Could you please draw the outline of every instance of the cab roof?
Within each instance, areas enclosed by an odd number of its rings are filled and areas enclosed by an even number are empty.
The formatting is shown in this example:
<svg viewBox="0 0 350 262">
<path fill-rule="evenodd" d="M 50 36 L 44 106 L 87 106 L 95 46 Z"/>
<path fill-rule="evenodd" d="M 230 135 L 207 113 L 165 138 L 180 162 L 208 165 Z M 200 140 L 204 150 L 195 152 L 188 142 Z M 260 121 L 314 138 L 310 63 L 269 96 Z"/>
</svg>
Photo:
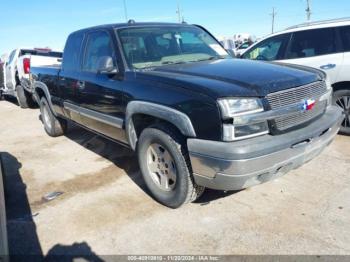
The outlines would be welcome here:
<svg viewBox="0 0 350 262">
<path fill-rule="evenodd" d="M 147 26 L 193 26 L 186 23 L 175 23 L 155 22 L 136 22 L 132 20 L 131 20 L 127 23 L 122 23 L 108 24 L 96 26 L 91 27 L 82 29 L 74 32 L 74 33 L 99 29 L 114 29 L 129 28 Z"/>
</svg>

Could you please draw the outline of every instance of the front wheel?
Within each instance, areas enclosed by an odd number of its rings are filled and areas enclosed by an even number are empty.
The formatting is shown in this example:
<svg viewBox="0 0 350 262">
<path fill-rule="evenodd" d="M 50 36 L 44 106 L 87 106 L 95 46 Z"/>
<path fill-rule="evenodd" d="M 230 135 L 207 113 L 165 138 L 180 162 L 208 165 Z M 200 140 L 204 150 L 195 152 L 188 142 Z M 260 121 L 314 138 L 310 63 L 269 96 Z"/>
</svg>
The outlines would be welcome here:
<svg viewBox="0 0 350 262">
<path fill-rule="evenodd" d="M 173 128 L 166 125 L 158 125 L 145 129 L 142 133 L 139 139 L 137 152 L 141 171 L 145 182 L 150 191 L 156 200 L 165 205 L 172 208 L 177 208 L 186 203 L 194 201 L 204 192 L 204 187 L 196 185 L 193 179 L 191 169 L 188 153 L 186 147 L 185 139 Z"/>
<path fill-rule="evenodd" d="M 340 129 L 340 133 L 346 135 L 350 135 L 350 90 L 339 90 L 335 92 L 334 91 L 333 102 L 334 104 L 338 106 L 343 110 L 345 114 L 345 118 Z"/>
<path fill-rule="evenodd" d="M 66 133 L 67 127 L 67 121 L 62 119 L 57 118 L 52 112 L 47 100 L 44 96 L 40 101 L 40 105 L 41 119 L 44 125 L 45 130 L 48 135 L 52 137 L 57 137 L 62 135 Z"/>
</svg>

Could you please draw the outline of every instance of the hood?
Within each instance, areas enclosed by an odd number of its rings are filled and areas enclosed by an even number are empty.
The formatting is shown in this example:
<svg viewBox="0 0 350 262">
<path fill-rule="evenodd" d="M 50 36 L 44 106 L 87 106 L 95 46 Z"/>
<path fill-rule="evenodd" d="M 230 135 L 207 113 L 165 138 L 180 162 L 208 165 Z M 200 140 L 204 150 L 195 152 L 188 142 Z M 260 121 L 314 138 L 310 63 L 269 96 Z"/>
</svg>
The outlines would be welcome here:
<svg viewBox="0 0 350 262">
<path fill-rule="evenodd" d="M 185 88 L 193 90 L 195 92 L 200 92 L 216 98 L 223 97 L 245 97 L 252 96 L 263 97 L 270 93 L 279 91 L 304 85 L 323 79 L 325 77 L 317 70 L 306 67 L 256 61 L 236 59 L 221 59 L 223 60 L 208 61 L 193 63 L 163 66 L 147 71 L 142 71 L 139 73 L 146 77 L 150 77 L 155 81 L 175 85 L 179 85 Z"/>
</svg>

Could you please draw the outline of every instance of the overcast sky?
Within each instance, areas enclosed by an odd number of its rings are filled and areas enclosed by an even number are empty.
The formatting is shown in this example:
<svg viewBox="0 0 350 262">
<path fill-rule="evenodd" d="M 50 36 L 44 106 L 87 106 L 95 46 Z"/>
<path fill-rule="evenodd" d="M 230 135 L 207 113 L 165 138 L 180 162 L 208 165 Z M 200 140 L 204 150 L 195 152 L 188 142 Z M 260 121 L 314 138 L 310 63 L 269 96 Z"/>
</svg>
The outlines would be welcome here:
<svg viewBox="0 0 350 262">
<path fill-rule="evenodd" d="M 102 24 L 124 22 L 125 20 L 124 0 L 10 0 L 1 0 L 0 9 L 0 54 L 7 53 L 17 47 L 50 47 L 57 50 L 62 50 L 67 36 L 70 32 L 86 27 Z M 137 21 L 150 21 L 177 22 L 176 8 L 179 1 L 185 20 L 189 23 L 201 24 L 208 29 L 216 36 L 231 36 L 236 33 L 248 32 L 260 37 L 271 33 L 271 15 L 273 6 L 277 10 L 276 22 L 276 30 L 281 30 L 292 25 L 305 22 L 306 18 L 305 9 L 307 0 L 180 0 L 125 0 L 127 4 L 127 16 Z M 311 0 L 312 13 L 312 20 L 330 19 L 350 16 L 350 0 Z"/>
</svg>

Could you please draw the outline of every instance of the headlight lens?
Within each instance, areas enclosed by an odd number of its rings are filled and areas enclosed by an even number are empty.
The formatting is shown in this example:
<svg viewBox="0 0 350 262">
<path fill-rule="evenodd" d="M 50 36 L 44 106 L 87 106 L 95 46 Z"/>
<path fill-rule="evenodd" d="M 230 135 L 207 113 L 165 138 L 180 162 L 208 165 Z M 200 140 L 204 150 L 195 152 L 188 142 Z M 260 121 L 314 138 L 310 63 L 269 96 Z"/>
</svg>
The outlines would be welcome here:
<svg viewBox="0 0 350 262">
<path fill-rule="evenodd" d="M 326 81 L 327 90 L 331 90 L 332 88 L 331 82 L 328 76 L 326 76 L 325 83 Z"/>
<path fill-rule="evenodd" d="M 218 102 L 224 119 L 230 118 L 241 115 L 249 113 L 254 113 L 263 111 L 263 107 L 261 102 L 260 99 L 252 98 L 229 98 L 227 99 L 220 99 Z"/>
<path fill-rule="evenodd" d="M 223 141 L 229 141 L 240 140 L 262 135 L 269 133 L 268 125 L 266 121 L 258 123 L 244 125 L 240 124 L 240 116 L 256 113 L 264 111 L 262 103 L 260 99 L 254 98 L 230 98 L 226 99 L 221 99 L 217 102 L 219 103 L 223 119 L 233 119 L 232 124 L 223 124 Z"/>
<path fill-rule="evenodd" d="M 230 141 L 241 140 L 258 136 L 267 134 L 269 133 L 268 129 L 268 125 L 267 122 L 261 122 L 261 123 L 239 126 L 235 126 L 231 124 L 224 124 L 223 127 L 223 141 L 230 142 Z"/>
</svg>

